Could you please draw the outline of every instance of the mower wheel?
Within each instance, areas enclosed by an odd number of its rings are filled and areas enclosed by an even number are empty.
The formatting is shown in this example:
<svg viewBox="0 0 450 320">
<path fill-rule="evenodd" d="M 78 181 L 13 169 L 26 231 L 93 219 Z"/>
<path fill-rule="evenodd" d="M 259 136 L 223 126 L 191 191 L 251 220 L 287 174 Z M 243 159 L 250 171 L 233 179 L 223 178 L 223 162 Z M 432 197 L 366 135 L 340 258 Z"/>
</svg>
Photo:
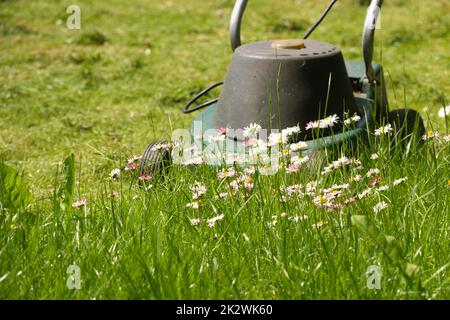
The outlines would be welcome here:
<svg viewBox="0 0 450 320">
<path fill-rule="evenodd" d="M 405 144 L 409 143 L 410 139 L 415 136 L 418 138 L 417 142 L 421 136 L 426 132 L 423 120 L 419 113 L 412 109 L 397 109 L 389 112 L 387 121 L 392 125 L 396 136 L 396 141 L 401 144 Z"/>
<path fill-rule="evenodd" d="M 170 152 L 167 147 L 168 142 L 166 141 L 151 142 L 146 149 L 143 154 L 140 171 L 140 175 L 147 174 L 154 176 L 160 173 L 165 173 L 167 170 L 171 162 L 171 156 Z"/>
</svg>

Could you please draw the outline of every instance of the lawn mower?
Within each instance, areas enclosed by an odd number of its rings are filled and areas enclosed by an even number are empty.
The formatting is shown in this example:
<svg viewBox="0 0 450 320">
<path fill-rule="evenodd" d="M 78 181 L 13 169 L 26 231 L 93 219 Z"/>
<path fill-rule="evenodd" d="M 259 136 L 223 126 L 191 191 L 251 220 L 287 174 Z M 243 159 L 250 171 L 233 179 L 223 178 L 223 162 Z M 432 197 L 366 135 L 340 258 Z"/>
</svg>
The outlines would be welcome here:
<svg viewBox="0 0 450 320">
<path fill-rule="evenodd" d="M 373 128 L 375 123 L 390 123 L 405 136 L 411 136 L 414 130 L 420 130 L 419 134 L 426 132 L 423 123 L 417 112 L 411 109 L 401 109 L 390 111 L 388 101 L 382 65 L 372 63 L 376 25 L 383 1 L 379 0 L 372 0 L 368 9 L 363 29 L 362 42 L 363 61 L 345 61 L 340 49 L 333 44 L 309 39 L 309 37 L 325 18 L 337 1 L 331 1 L 317 22 L 310 28 L 302 39 L 289 39 L 262 41 L 242 45 L 240 36 L 242 19 L 248 0 L 237 0 L 231 15 L 230 28 L 230 37 L 233 54 L 231 63 L 225 80 L 214 84 L 199 93 L 186 104 L 183 111 L 187 114 L 200 111 L 193 121 L 189 132 L 192 140 L 199 135 L 206 141 L 219 130 L 228 129 L 223 132 L 233 152 L 246 153 L 245 140 L 242 129 L 252 123 L 259 124 L 261 128 L 271 131 L 296 126 L 303 128 L 311 121 L 335 115 L 342 119 L 349 115 L 357 114 L 359 120 L 349 131 L 339 127 L 333 128 L 333 132 L 326 132 L 320 138 L 311 136 L 310 132 L 304 130 L 296 136 L 297 141 L 306 141 L 307 147 L 302 153 L 307 155 L 321 149 L 358 139 Z M 170 150 L 161 151 L 161 142 L 152 142 L 142 155 L 141 172 L 154 173 L 171 160 Z M 199 99 L 223 84 L 219 98 L 194 106 Z"/>
</svg>

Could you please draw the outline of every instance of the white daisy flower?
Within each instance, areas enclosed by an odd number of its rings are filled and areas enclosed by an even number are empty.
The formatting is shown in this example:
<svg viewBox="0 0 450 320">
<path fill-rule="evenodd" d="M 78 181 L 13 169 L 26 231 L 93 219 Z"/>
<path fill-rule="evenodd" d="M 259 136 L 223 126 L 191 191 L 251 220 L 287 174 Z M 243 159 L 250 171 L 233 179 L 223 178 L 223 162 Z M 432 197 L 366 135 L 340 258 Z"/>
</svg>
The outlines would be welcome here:
<svg viewBox="0 0 450 320">
<path fill-rule="evenodd" d="M 389 185 L 384 185 L 379 187 L 375 190 L 378 192 L 381 192 L 389 190 L 390 186 L 389 188 Z"/>
<path fill-rule="evenodd" d="M 291 158 L 291 162 L 295 164 L 302 165 L 308 162 L 309 160 L 309 156 L 303 156 L 305 157 L 299 156 L 292 156 Z"/>
<path fill-rule="evenodd" d="M 357 122 L 360 121 L 361 117 L 357 114 L 355 113 L 352 117 L 345 119 L 344 122 L 345 125 L 349 125 Z"/>
<path fill-rule="evenodd" d="M 318 121 L 312 121 L 308 122 L 306 126 L 306 130 L 315 129 L 320 128 L 320 122 Z"/>
<path fill-rule="evenodd" d="M 195 165 L 201 165 L 203 162 L 203 160 L 201 156 L 197 157 L 194 157 L 183 162 L 185 163 L 182 163 L 186 166 Z"/>
<path fill-rule="evenodd" d="M 307 149 L 308 148 L 308 144 L 305 142 L 301 142 L 303 141 L 296 143 L 290 145 L 290 150 L 293 152 L 295 152 Z"/>
<path fill-rule="evenodd" d="M 207 220 L 208 225 L 210 228 L 214 227 L 216 222 L 223 219 L 224 218 L 224 214 L 221 214 L 217 216 Z"/>
<path fill-rule="evenodd" d="M 193 200 L 197 200 L 199 198 L 203 195 L 206 194 L 207 190 L 206 186 L 198 182 L 194 183 L 196 184 L 190 186 L 190 189 L 192 193 L 192 196 Z"/>
<path fill-rule="evenodd" d="M 271 133 L 268 138 L 268 145 L 272 147 L 275 146 L 281 145 L 282 144 L 286 142 L 284 140 L 283 142 L 283 137 L 281 133 Z"/>
<path fill-rule="evenodd" d="M 318 229 L 322 227 L 322 226 L 326 224 L 326 222 L 322 221 L 320 221 L 316 223 L 311 225 L 312 228 L 314 229 Z"/>
<path fill-rule="evenodd" d="M 319 121 L 319 127 L 322 128 L 330 128 L 332 127 L 338 122 L 339 118 L 336 114 L 329 116 Z"/>
<path fill-rule="evenodd" d="M 211 143 L 221 142 L 225 141 L 226 137 L 226 136 L 222 134 L 217 134 L 219 135 L 209 136 L 208 138 L 208 142 Z"/>
<path fill-rule="evenodd" d="M 200 218 L 193 218 L 191 219 L 190 220 L 191 224 L 194 226 L 198 225 L 201 221 L 202 223 L 202 219 Z"/>
<path fill-rule="evenodd" d="M 376 136 L 387 135 L 391 134 L 393 132 L 393 128 L 392 128 L 391 124 L 388 123 L 388 124 L 379 128 L 375 130 L 375 134 Z"/>
<path fill-rule="evenodd" d="M 110 179 L 115 180 L 119 178 L 120 176 L 121 170 L 118 168 L 114 169 L 113 169 L 110 174 Z"/>
<path fill-rule="evenodd" d="M 227 153 L 227 156 L 225 161 L 226 165 L 243 164 L 245 163 L 245 159 L 242 155 L 233 153 Z"/>
<path fill-rule="evenodd" d="M 193 201 L 195 202 L 189 203 L 187 204 L 186 207 L 194 209 L 198 209 L 200 205 L 201 204 L 197 201 Z"/>
<path fill-rule="evenodd" d="M 407 177 L 402 177 L 404 178 L 401 178 L 394 180 L 393 184 L 394 186 L 398 185 L 402 183 L 408 179 Z"/>
<path fill-rule="evenodd" d="M 367 177 L 371 177 L 375 175 L 378 175 L 380 172 L 380 170 L 376 168 L 373 168 L 369 169 L 366 175 Z"/>
<path fill-rule="evenodd" d="M 378 213 L 383 210 L 387 208 L 388 206 L 388 204 L 386 202 L 382 201 L 378 203 L 373 207 L 373 211 L 376 213 Z"/>
<path fill-rule="evenodd" d="M 373 160 L 375 160 L 379 158 L 379 155 L 376 153 L 374 153 L 369 157 Z"/>
<path fill-rule="evenodd" d="M 129 159 L 128 160 L 129 165 L 130 163 L 134 163 L 139 161 L 144 157 L 142 156 L 135 156 L 131 158 Z"/>
<path fill-rule="evenodd" d="M 366 197 L 371 194 L 372 194 L 373 190 L 371 188 L 367 188 L 369 189 L 366 189 L 357 195 L 358 198 L 361 199 L 365 198 Z"/>
<path fill-rule="evenodd" d="M 300 169 L 300 165 L 295 163 L 290 164 L 286 169 L 286 172 L 289 174 L 293 173 L 297 173 Z"/>
<path fill-rule="evenodd" d="M 262 128 L 259 124 L 255 123 L 251 123 L 248 127 L 244 128 L 243 135 L 247 138 L 252 137 L 256 137 L 259 132 Z"/>
<path fill-rule="evenodd" d="M 256 172 L 255 168 L 251 167 L 247 167 L 249 168 L 245 168 L 243 171 L 245 175 L 251 175 L 255 173 Z"/>
<path fill-rule="evenodd" d="M 306 215 L 302 215 L 304 216 L 294 216 L 287 218 L 291 221 L 297 222 L 296 223 L 300 221 L 307 220 L 309 217 Z"/>
<path fill-rule="evenodd" d="M 153 151 L 157 151 L 166 150 L 169 148 L 169 144 L 165 143 L 158 143 L 154 145 L 151 150 Z"/>
<path fill-rule="evenodd" d="M 317 182 L 315 181 L 311 181 L 306 184 L 306 190 L 307 194 L 311 194 L 316 191 L 317 186 Z"/>
<path fill-rule="evenodd" d="M 237 176 L 237 173 L 234 167 L 229 167 L 231 168 L 225 169 L 225 168 L 221 170 L 218 174 L 218 178 L 221 179 L 233 177 Z"/>
<path fill-rule="evenodd" d="M 301 132 L 300 127 L 298 126 L 293 126 L 295 127 L 290 127 L 282 130 L 282 134 L 283 140 L 288 140 L 288 138 Z"/>
<path fill-rule="evenodd" d="M 87 204 L 87 200 L 86 199 L 82 199 L 77 201 L 76 201 L 72 203 L 72 207 L 74 208 L 78 208 L 84 206 L 88 205 Z"/>
</svg>

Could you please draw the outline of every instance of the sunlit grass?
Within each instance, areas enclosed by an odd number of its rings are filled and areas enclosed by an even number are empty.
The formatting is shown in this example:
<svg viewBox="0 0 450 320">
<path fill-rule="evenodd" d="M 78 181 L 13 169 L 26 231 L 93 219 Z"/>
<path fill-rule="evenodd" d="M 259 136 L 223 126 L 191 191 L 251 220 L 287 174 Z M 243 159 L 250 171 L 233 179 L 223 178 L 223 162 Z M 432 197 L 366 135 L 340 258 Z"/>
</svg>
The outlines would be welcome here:
<svg viewBox="0 0 450 320">
<path fill-rule="evenodd" d="M 230 59 L 227 28 L 233 1 L 140 1 L 78 2 L 82 9 L 83 29 L 77 32 L 65 29 L 65 1 L 0 1 L 0 159 L 23 174 L 34 197 L 20 205 L 2 205 L 0 223 L 0 298 L 185 298 L 302 299 L 325 298 L 438 299 L 449 298 L 450 215 L 449 200 L 449 144 L 442 139 L 448 132 L 448 119 L 439 118 L 438 110 L 448 103 L 445 96 L 449 89 L 448 38 L 447 1 L 389 1 L 383 11 L 383 30 L 376 33 L 383 46 L 383 59 L 391 107 L 409 107 L 422 112 L 431 137 L 408 152 L 371 133 L 370 144 L 359 142 L 355 152 L 331 150 L 314 160 L 313 172 L 301 166 L 297 173 L 287 174 L 284 169 L 274 176 L 251 174 L 251 186 L 232 194 L 228 180 L 216 177 L 221 168 L 204 165 L 192 167 L 173 166 L 167 176 L 144 181 L 148 189 L 132 184 L 131 173 L 122 171 L 117 182 L 108 178 L 112 169 L 125 166 L 131 155 L 139 155 L 149 141 L 170 138 L 173 129 L 187 127 L 191 119 L 180 112 L 183 104 L 200 89 L 223 78 Z M 301 36 L 324 8 L 315 1 L 263 1 L 251 2 L 243 22 L 243 41 Z M 360 38 L 365 9 L 357 0 L 341 1 L 312 37 L 339 45 L 347 59 L 361 59 Z M 319 190 L 348 183 L 341 206 L 332 210 L 317 206 Z M 344 155 L 361 160 L 359 172 L 345 166 L 322 176 L 322 170 Z M 381 290 L 368 290 L 366 271 L 371 264 L 382 267 Z M 81 268 L 81 290 L 68 290 L 66 269 L 75 263 Z M 193 201 L 190 186 L 197 182 L 207 187 L 198 210 L 185 206 Z M 283 203 L 289 186 L 300 185 L 303 194 L 311 180 L 319 183 L 314 195 L 293 194 Z M 74 171 L 63 166 L 62 159 L 74 153 Z M 103 45 L 91 40 L 98 31 L 108 40 Z M 211 228 L 208 220 L 222 215 Z M 372 187 L 370 195 L 357 197 Z"/>
</svg>

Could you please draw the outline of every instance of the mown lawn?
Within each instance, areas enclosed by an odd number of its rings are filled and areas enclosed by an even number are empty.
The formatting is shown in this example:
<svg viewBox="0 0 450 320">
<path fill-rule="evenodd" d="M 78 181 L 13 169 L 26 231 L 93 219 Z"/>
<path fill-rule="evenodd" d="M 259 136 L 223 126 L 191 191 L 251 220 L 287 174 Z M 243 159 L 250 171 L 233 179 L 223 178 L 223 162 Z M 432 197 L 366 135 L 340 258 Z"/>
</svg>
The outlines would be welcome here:
<svg viewBox="0 0 450 320">
<path fill-rule="evenodd" d="M 281 298 L 292 299 L 337 298 L 436 299 L 449 298 L 450 229 L 449 170 L 448 120 L 438 117 L 438 110 L 449 103 L 449 34 L 448 1 L 386 1 L 381 29 L 377 33 L 376 61 L 384 62 L 391 109 L 409 107 L 421 112 L 428 128 L 441 134 L 409 149 L 389 148 L 387 139 L 394 139 L 395 135 L 382 138 L 371 135 L 372 143 L 351 156 L 361 160 L 361 166 L 345 166 L 322 176 L 323 167 L 344 155 L 339 150 L 331 150 L 313 173 L 309 169 L 287 175 L 283 168 L 275 177 L 239 171 L 236 178 L 218 179 L 218 168 L 175 166 L 167 179 L 147 181 L 153 186 L 147 190 L 130 184 L 130 173 L 123 170 L 117 182 L 109 178 L 112 168 L 123 168 L 128 158 L 141 154 L 148 141 L 170 138 L 173 129 L 187 127 L 192 118 L 181 113 L 182 105 L 197 91 L 223 78 L 231 56 L 228 40 L 228 19 L 234 1 L 76 1 L 81 8 L 82 30 L 68 30 L 65 25 L 67 3 L 63 1 L 0 1 L 0 158 L 6 165 L 22 172 L 33 199 L 20 187 L 21 201 L 2 196 L 0 232 L 0 298 L 61 298 Z M 301 36 L 322 11 L 327 1 L 260 1 L 250 2 L 243 24 L 243 40 L 249 42 L 261 39 Z M 354 0 L 341 1 L 312 37 L 339 45 L 347 59 L 361 59 L 360 38 L 366 8 Z M 315 201 L 328 187 L 347 184 L 332 210 L 321 207 Z M 366 272 L 370 265 L 382 267 L 381 290 L 368 290 Z M 75 262 L 81 269 L 81 290 L 67 289 L 67 268 Z M 198 182 L 207 189 L 199 209 L 185 207 L 193 201 L 190 187 Z M 285 187 L 300 185 L 287 201 Z M 243 177 L 236 193 L 228 186 L 239 177 Z M 73 208 L 72 201 L 86 199 L 88 204 Z M 306 189 L 312 180 L 319 184 L 313 192 Z M 206 220 L 223 215 L 211 228 Z M 373 208 L 380 203 L 387 207 L 376 213 Z M 358 197 L 369 188 L 370 194 Z M 73 158 L 61 164 L 73 152 Z M 216 197 L 227 192 L 227 198 Z"/>
</svg>

